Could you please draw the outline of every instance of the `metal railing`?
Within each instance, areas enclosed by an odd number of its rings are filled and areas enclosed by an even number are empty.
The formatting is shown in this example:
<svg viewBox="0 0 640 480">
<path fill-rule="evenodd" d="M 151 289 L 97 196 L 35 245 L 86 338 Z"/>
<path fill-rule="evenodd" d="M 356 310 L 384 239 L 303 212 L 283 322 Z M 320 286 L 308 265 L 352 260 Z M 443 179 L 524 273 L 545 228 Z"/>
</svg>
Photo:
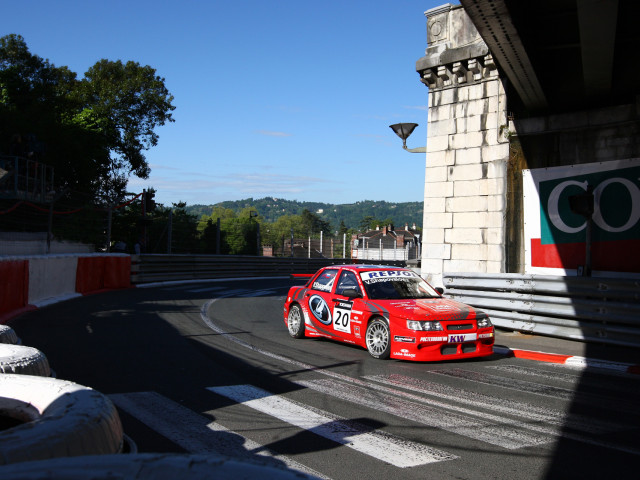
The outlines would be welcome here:
<svg viewBox="0 0 640 480">
<path fill-rule="evenodd" d="M 486 311 L 496 326 L 518 331 L 584 341 L 635 347 L 640 347 L 640 280 L 634 279 L 500 274 L 444 273 L 443 280 L 447 296 Z"/>
<path fill-rule="evenodd" d="M 170 255 L 143 254 L 132 255 L 131 280 L 133 284 L 156 282 L 187 280 L 200 280 L 226 278 L 288 276 L 294 274 L 312 274 L 322 267 L 330 265 L 364 263 L 371 262 L 347 259 L 280 257 L 272 257 L 217 255 Z M 384 261 L 379 263 L 386 265 L 405 266 L 405 261 Z"/>
</svg>

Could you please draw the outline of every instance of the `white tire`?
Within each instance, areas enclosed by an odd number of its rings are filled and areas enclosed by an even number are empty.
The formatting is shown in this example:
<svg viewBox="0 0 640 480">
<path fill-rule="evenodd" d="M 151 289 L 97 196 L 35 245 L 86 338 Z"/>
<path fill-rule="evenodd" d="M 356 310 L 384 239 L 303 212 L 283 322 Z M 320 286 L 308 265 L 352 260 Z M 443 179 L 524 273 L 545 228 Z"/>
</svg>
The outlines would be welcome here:
<svg viewBox="0 0 640 480">
<path fill-rule="evenodd" d="M 15 331 L 9 326 L 0 324 L 0 343 L 5 344 L 19 344 L 20 341 Z"/>
<path fill-rule="evenodd" d="M 173 480 L 177 479 L 194 480 L 233 480 L 265 478 L 279 480 L 299 480 L 316 478 L 300 472 L 267 464 L 259 460 L 249 461 L 211 455 L 145 454 L 135 455 L 109 455 L 81 457 L 22 463 L 0 467 L 0 477 L 4 480 L 95 480 L 109 478 L 124 480 Z"/>
<path fill-rule="evenodd" d="M 31 375 L 48 377 L 51 376 L 51 370 L 46 356 L 36 348 L 18 345 L 6 344 L 0 344 L 0 373 L 10 373 L 26 375 Z"/>
<path fill-rule="evenodd" d="M 5 374 L 0 376 L 0 416 L 7 417 L 22 422 L 14 426 L 0 431 L 0 464 L 8 464 L 27 461 L 86 455 L 99 455 L 119 453 L 123 445 L 123 434 L 122 427 L 116 408 L 106 396 L 90 388 L 67 381 L 50 378 L 25 375 Z"/>
</svg>

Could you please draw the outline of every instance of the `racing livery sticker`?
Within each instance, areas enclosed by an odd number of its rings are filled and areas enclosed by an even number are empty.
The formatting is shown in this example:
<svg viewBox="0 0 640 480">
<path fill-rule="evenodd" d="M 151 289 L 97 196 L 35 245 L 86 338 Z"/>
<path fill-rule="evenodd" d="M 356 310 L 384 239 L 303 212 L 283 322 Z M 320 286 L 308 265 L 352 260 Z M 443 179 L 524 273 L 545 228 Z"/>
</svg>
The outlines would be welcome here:
<svg viewBox="0 0 640 480">
<path fill-rule="evenodd" d="M 396 336 L 398 335 L 394 336 L 394 340 L 395 342 L 414 343 L 416 341 L 414 337 L 400 336 Z"/>
<path fill-rule="evenodd" d="M 379 271 L 361 272 L 360 274 L 361 278 L 365 283 L 370 284 L 379 282 L 383 282 L 391 280 L 407 280 L 413 278 L 421 278 L 415 272 L 406 270 L 385 270 L 383 271 Z"/>
<path fill-rule="evenodd" d="M 340 301 L 335 304 L 333 313 L 334 317 L 333 326 L 336 331 L 340 331 L 346 333 L 351 333 L 350 322 L 351 324 L 351 314 L 352 302 Z"/>
<path fill-rule="evenodd" d="M 460 343 L 477 340 L 477 335 L 476 333 L 473 333 L 469 334 L 450 334 L 448 337 L 448 343 Z"/>
<path fill-rule="evenodd" d="M 314 295 L 309 298 L 309 306 L 310 310 L 314 317 L 324 324 L 327 325 L 331 324 L 332 320 L 331 313 L 327 304 L 325 300 L 321 296 L 317 295 Z"/>
</svg>

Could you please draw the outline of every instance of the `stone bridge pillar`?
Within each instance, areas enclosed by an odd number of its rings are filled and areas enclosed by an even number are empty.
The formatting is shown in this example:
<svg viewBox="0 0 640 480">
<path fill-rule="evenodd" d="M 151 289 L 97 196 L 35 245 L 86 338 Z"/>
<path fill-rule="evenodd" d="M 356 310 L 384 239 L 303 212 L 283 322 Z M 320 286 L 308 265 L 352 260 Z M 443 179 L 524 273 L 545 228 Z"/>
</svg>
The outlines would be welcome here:
<svg viewBox="0 0 640 480">
<path fill-rule="evenodd" d="M 496 273 L 505 271 L 505 204 L 509 150 L 505 90 L 489 50 L 462 7 L 448 4 L 426 11 L 428 48 L 426 55 L 418 60 L 416 66 L 422 81 L 429 89 L 423 229 L 422 274 L 436 286 L 442 286 L 442 274 L 446 272 L 465 272 Z"/>
</svg>

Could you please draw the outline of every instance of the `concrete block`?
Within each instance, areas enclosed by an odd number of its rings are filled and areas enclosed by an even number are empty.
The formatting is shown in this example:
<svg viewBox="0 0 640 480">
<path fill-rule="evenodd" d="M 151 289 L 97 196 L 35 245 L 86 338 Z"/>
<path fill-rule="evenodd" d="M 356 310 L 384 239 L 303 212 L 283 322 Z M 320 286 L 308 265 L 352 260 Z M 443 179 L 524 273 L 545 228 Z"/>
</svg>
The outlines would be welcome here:
<svg viewBox="0 0 640 480">
<path fill-rule="evenodd" d="M 448 181 L 471 180 L 479 180 L 483 178 L 484 174 L 483 170 L 483 166 L 479 164 L 473 164 L 469 165 L 459 165 L 448 167 Z"/>
<path fill-rule="evenodd" d="M 453 224 L 453 228 L 488 228 L 488 212 L 460 212 L 458 213 L 453 213 L 453 219 L 452 217 Z"/>
<path fill-rule="evenodd" d="M 451 244 L 480 244 L 484 243 L 484 235 L 483 233 L 484 229 L 480 228 L 454 228 L 445 230 L 444 241 Z"/>
<path fill-rule="evenodd" d="M 481 99 L 485 97 L 486 97 L 484 85 L 482 83 L 478 83 L 476 84 L 472 84 L 467 87 L 467 89 L 469 93 L 469 100 L 474 100 Z"/>
<path fill-rule="evenodd" d="M 453 134 L 457 133 L 457 125 L 455 119 L 446 119 L 434 122 L 428 123 L 428 138 L 439 137 L 444 135 Z"/>
<path fill-rule="evenodd" d="M 487 261 L 502 263 L 504 260 L 504 245 L 491 244 L 493 245 L 486 245 L 487 253 Z"/>
<path fill-rule="evenodd" d="M 481 154 L 482 162 L 487 163 L 496 161 L 500 161 L 504 162 L 508 161 L 509 155 L 509 147 L 508 143 L 495 143 L 495 141 L 493 145 L 489 145 L 483 146 L 481 150 Z"/>
<path fill-rule="evenodd" d="M 503 160 L 495 160 L 497 161 L 487 162 L 487 167 L 488 165 L 486 178 L 506 178 L 507 170 L 507 162 Z"/>
<path fill-rule="evenodd" d="M 445 166 L 454 165 L 456 157 L 456 150 L 444 150 L 446 151 L 430 152 L 428 155 L 427 163 L 430 167 Z"/>
<path fill-rule="evenodd" d="M 470 131 L 466 133 L 454 134 L 450 136 L 449 142 L 450 148 L 455 149 L 470 149 L 475 147 L 479 147 L 483 145 L 483 134 L 481 131 L 477 131 L 473 132 Z"/>
<path fill-rule="evenodd" d="M 454 195 L 454 182 L 443 181 L 445 182 L 432 182 L 425 185 L 425 191 L 424 195 L 425 199 L 432 197 L 449 197 Z"/>
<path fill-rule="evenodd" d="M 425 212 L 423 215 L 423 228 L 451 228 L 453 225 L 453 214 L 448 213 Z"/>
<path fill-rule="evenodd" d="M 461 149 L 456 151 L 455 162 L 456 165 L 460 165 L 479 164 L 482 162 L 482 148 L 467 148 L 465 149 Z"/>
<path fill-rule="evenodd" d="M 451 200 L 444 197 L 431 197 L 429 198 L 425 198 L 424 203 L 424 212 L 438 212 L 443 213 L 447 211 L 446 206 L 446 201 Z"/>
<path fill-rule="evenodd" d="M 429 155 L 427 155 L 427 166 L 425 170 L 425 183 L 443 182 L 448 180 L 448 171 L 450 167 L 445 166 L 431 167 L 429 164 Z M 425 189 L 428 188 L 425 184 Z"/>
<path fill-rule="evenodd" d="M 432 137 L 428 135 L 427 139 L 426 144 L 427 153 L 447 150 L 449 147 L 449 135 L 443 135 Z"/>
<path fill-rule="evenodd" d="M 451 197 L 446 199 L 446 212 L 476 212 L 480 211 L 482 212 L 487 211 L 488 203 L 488 197 L 484 196 L 466 196 L 462 197 Z"/>
<path fill-rule="evenodd" d="M 433 258 L 446 260 L 451 258 L 451 250 L 452 246 L 448 244 L 427 244 L 423 243 L 423 254 L 428 258 L 435 259 Z"/>
<path fill-rule="evenodd" d="M 502 228 L 504 224 L 504 212 L 487 212 L 486 221 L 486 228 Z"/>
<path fill-rule="evenodd" d="M 489 179 L 480 179 L 482 180 L 464 181 L 462 180 L 453 182 L 453 196 L 458 197 L 468 196 L 489 195 Z"/>
<path fill-rule="evenodd" d="M 491 111 L 496 111 L 497 99 L 496 99 L 494 108 L 492 109 L 486 107 L 491 103 L 491 99 L 479 99 L 477 100 L 471 100 L 466 104 L 468 105 L 467 110 L 467 115 L 470 116 L 477 115 L 481 115 L 487 113 Z"/>
<path fill-rule="evenodd" d="M 451 105 L 437 106 L 433 106 L 430 100 L 430 107 L 428 111 L 428 123 L 445 120 L 447 120 L 453 117 L 453 111 L 455 107 Z"/>
<path fill-rule="evenodd" d="M 486 240 L 485 240 L 488 245 L 503 245 L 504 239 L 504 228 L 500 227 L 493 227 L 485 229 L 485 236 Z"/>
<path fill-rule="evenodd" d="M 481 244 L 476 245 L 466 244 L 455 244 L 451 246 L 451 260 L 466 260 L 487 261 L 487 245 Z"/>
<path fill-rule="evenodd" d="M 443 267 L 445 272 L 458 273 L 462 273 L 466 272 L 471 273 L 486 273 L 486 262 L 481 261 L 467 260 L 445 260 Z"/>
<path fill-rule="evenodd" d="M 503 262 L 491 261 L 487 261 L 486 264 L 486 273 L 505 273 L 504 270 L 504 266 Z"/>
<path fill-rule="evenodd" d="M 503 195 L 492 195 L 487 197 L 487 211 L 493 212 L 491 211 L 505 212 L 506 206 L 506 201 Z"/>
<path fill-rule="evenodd" d="M 445 243 L 445 231 L 450 231 L 443 228 L 424 228 L 422 234 L 423 242 L 432 244 Z"/>
</svg>

